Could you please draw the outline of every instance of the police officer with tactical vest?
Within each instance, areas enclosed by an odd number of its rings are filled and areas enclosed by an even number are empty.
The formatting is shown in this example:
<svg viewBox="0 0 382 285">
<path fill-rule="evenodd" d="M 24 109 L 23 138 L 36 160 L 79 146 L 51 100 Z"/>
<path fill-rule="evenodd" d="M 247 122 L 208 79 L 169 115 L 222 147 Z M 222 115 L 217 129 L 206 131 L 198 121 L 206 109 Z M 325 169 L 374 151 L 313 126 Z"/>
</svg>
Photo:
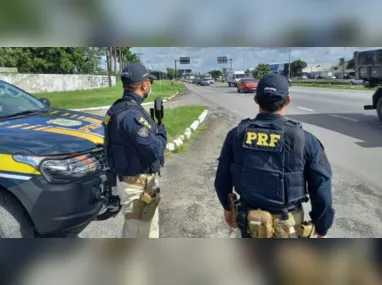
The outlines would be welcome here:
<svg viewBox="0 0 382 285">
<path fill-rule="evenodd" d="M 286 107 L 290 104 L 289 83 L 286 77 L 276 74 L 266 75 L 259 81 L 254 99 L 259 106 L 259 113 L 255 119 L 247 119 L 242 121 L 227 134 L 220 155 L 215 181 L 215 188 L 219 199 L 224 209 L 225 220 L 231 228 L 239 228 L 242 238 L 311 238 L 315 236 L 319 238 L 325 238 L 332 225 L 335 212 L 332 206 L 332 188 L 331 184 L 332 172 L 330 164 L 326 156 L 323 145 L 315 136 L 303 129 L 299 122 L 293 121 L 284 117 Z M 311 220 L 305 221 L 302 203 L 310 201 L 312 206 L 310 214 Z"/>
<path fill-rule="evenodd" d="M 161 165 L 164 156 L 164 152 L 167 142 L 167 133 L 164 124 L 155 125 L 155 122 L 140 104 L 151 95 L 151 85 L 157 78 L 148 72 L 141 63 L 131 63 L 122 71 L 121 78 L 124 90 L 123 97 L 117 100 L 107 112 L 103 123 L 105 131 L 105 149 L 110 169 L 117 175 L 117 190 L 121 202 L 123 215 L 125 219 L 122 233 L 122 237 L 133 238 L 140 237 L 144 238 L 153 237 L 159 237 L 158 228 L 158 212 L 157 208 L 160 200 L 158 178 Z"/>
</svg>

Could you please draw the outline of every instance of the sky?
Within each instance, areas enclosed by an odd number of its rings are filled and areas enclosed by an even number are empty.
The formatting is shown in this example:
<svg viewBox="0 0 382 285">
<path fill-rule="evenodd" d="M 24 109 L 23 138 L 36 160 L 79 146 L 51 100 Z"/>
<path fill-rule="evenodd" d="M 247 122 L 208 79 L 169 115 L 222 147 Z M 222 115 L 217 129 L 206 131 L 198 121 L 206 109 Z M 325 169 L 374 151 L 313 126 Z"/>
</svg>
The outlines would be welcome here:
<svg viewBox="0 0 382 285">
<path fill-rule="evenodd" d="M 287 63 L 289 60 L 289 50 L 291 50 L 291 61 L 299 59 L 303 60 L 308 63 L 326 63 L 330 62 L 337 63 L 340 57 L 345 57 L 346 60 L 351 59 L 354 51 L 359 51 L 382 48 L 382 47 L 300 47 L 290 48 L 278 47 L 274 48 L 252 47 L 157 47 L 132 47 L 133 53 L 143 53 L 140 56 L 142 63 L 152 69 L 164 71 L 169 67 L 174 68 L 175 64 L 174 60 L 180 57 L 190 57 L 190 64 L 186 65 L 177 63 L 177 69 L 192 69 L 192 72 L 197 72 L 204 73 L 216 69 L 229 68 L 229 62 L 226 64 L 217 64 L 217 57 L 222 56 L 226 56 L 233 59 L 232 64 L 234 69 L 239 70 L 245 70 L 248 68 L 254 68 L 261 63 L 273 64 L 278 63 Z"/>
</svg>

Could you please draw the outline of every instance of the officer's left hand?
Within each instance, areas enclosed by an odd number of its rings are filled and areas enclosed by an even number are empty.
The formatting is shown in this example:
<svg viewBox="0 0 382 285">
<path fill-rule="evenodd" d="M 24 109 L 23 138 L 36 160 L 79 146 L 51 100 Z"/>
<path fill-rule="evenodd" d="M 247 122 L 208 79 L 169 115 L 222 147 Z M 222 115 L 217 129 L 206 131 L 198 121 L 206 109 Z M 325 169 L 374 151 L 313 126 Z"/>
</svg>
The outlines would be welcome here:
<svg viewBox="0 0 382 285">
<path fill-rule="evenodd" d="M 233 228 L 237 228 L 236 222 L 232 212 L 233 211 L 229 211 L 225 210 L 224 213 L 225 220 L 228 225 Z"/>
</svg>

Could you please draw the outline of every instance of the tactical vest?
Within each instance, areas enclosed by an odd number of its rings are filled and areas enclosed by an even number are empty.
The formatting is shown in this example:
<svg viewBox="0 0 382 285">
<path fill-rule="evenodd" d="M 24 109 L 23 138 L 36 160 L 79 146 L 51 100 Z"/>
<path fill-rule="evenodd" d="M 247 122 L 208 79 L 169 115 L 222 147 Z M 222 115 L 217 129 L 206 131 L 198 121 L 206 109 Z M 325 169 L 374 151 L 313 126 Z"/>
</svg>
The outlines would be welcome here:
<svg viewBox="0 0 382 285">
<path fill-rule="evenodd" d="M 135 100 L 126 98 L 123 97 L 117 100 L 107 112 L 102 124 L 105 132 L 104 145 L 104 150 L 109 167 L 115 174 L 120 175 L 130 176 L 145 173 L 156 173 L 160 167 L 159 161 L 152 164 L 146 163 L 132 144 L 125 143 L 118 132 L 120 121 L 118 117 L 119 114 L 129 109 L 136 109 L 141 111 L 142 115 L 150 122 L 152 121 L 142 106 L 138 104 Z M 153 122 L 153 127 L 156 125 Z"/>
<path fill-rule="evenodd" d="M 304 156 L 305 136 L 302 127 L 299 123 L 283 118 L 273 120 L 244 120 L 238 126 L 236 135 L 234 141 L 234 159 L 230 169 L 232 174 L 234 187 L 244 204 L 249 208 L 258 208 L 277 213 L 284 213 L 301 205 L 302 202 L 307 201 L 306 189 L 304 175 Z"/>
</svg>

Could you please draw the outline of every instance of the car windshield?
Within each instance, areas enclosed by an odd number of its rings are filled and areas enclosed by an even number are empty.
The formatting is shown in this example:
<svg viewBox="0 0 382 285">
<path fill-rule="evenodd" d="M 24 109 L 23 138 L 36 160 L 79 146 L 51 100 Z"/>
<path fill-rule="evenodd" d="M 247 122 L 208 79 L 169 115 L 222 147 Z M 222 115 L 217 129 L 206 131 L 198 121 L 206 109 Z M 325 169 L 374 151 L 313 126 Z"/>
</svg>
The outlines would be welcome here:
<svg viewBox="0 0 382 285">
<path fill-rule="evenodd" d="M 203 79 L 203 81 L 209 81 L 211 79 Z"/>
<path fill-rule="evenodd" d="M 252 79 L 247 79 L 243 80 L 245 83 L 256 83 L 256 80 Z"/>
<path fill-rule="evenodd" d="M 0 81 L 0 118 L 11 116 L 19 113 L 31 111 L 31 112 L 43 110 L 48 107 L 43 103 L 29 94 L 22 90 L 14 86 L 3 81 Z"/>
<path fill-rule="evenodd" d="M 235 74 L 235 78 L 244 78 L 245 76 L 245 74 Z"/>
</svg>

